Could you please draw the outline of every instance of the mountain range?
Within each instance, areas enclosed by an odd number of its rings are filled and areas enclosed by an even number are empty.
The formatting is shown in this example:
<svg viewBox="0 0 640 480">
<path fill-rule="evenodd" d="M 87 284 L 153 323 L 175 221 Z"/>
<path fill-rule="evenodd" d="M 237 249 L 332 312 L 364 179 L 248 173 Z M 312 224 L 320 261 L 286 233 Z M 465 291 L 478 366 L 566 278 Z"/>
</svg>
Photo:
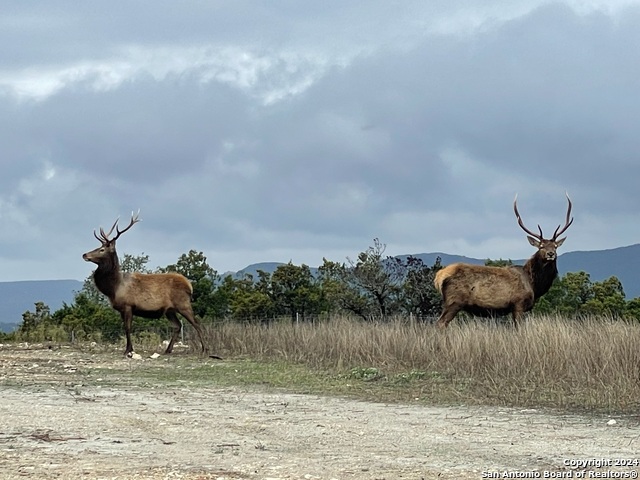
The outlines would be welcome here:
<svg viewBox="0 0 640 480">
<path fill-rule="evenodd" d="M 557 262 L 560 275 L 570 272 L 586 271 L 593 282 L 601 281 L 615 275 L 622 283 L 627 299 L 640 297 L 640 243 L 628 246 L 598 251 L 577 251 L 560 254 Z M 7 332 L 13 330 L 22 320 L 22 314 L 27 311 L 33 311 L 35 302 L 43 302 L 50 307 L 52 313 L 65 304 L 73 303 L 74 294 L 82 288 L 83 282 L 75 280 L 45 280 L 38 281 L 0 282 L 0 330 Z M 480 259 L 437 252 L 431 253 L 411 254 L 423 261 L 425 265 L 433 265 L 439 256 L 443 266 L 457 262 L 484 264 L 486 259 Z M 257 278 L 257 271 L 262 270 L 271 274 L 282 263 L 274 262 L 265 262 L 250 265 L 237 272 L 227 272 L 223 275 L 232 275 L 236 278 L 241 278 L 246 274 L 250 274 Z M 523 264 L 527 259 L 511 260 L 517 264 Z M 400 255 L 402 259 L 410 255 Z"/>
<path fill-rule="evenodd" d="M 74 293 L 82 289 L 83 282 L 75 280 L 40 280 L 33 281 L 0 282 L 0 331 L 9 332 L 22 322 L 22 314 L 27 311 L 35 311 L 35 302 L 42 302 L 49 306 L 51 313 L 62 307 L 64 302 L 68 304 L 73 303 Z"/>
</svg>

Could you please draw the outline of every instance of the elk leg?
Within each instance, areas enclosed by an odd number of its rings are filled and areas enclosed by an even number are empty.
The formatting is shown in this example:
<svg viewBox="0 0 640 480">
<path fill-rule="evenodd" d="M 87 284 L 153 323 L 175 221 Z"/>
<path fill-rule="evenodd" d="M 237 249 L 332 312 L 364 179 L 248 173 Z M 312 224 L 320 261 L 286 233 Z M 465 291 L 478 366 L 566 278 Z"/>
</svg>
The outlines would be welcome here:
<svg viewBox="0 0 640 480">
<path fill-rule="evenodd" d="M 199 340 L 201 344 L 202 351 L 204 354 L 207 350 L 204 340 L 204 333 L 201 325 L 198 319 L 195 317 L 191 308 L 187 309 L 183 309 L 178 312 L 185 317 L 189 323 L 193 326 L 197 333 Z"/>
<path fill-rule="evenodd" d="M 131 339 L 132 321 L 133 314 L 131 308 L 127 308 L 121 312 L 121 316 L 123 321 L 125 331 L 126 341 L 125 355 L 128 355 L 134 352 Z"/>
<path fill-rule="evenodd" d="M 519 318 L 523 315 L 524 311 L 524 309 L 517 307 L 515 307 L 512 312 L 512 317 L 514 326 L 514 330 L 518 328 L 518 322 Z"/>
<path fill-rule="evenodd" d="M 173 331 L 171 339 L 164 354 L 169 354 L 172 352 L 175 341 L 177 340 L 182 328 L 182 324 L 178 318 L 174 310 L 169 310 L 165 312 L 168 319 L 171 323 L 173 327 Z"/>
<path fill-rule="evenodd" d="M 441 315 L 436 323 L 437 326 L 442 329 L 446 328 L 456 315 L 461 308 L 456 305 L 448 305 L 450 306 L 445 306 Z"/>
</svg>

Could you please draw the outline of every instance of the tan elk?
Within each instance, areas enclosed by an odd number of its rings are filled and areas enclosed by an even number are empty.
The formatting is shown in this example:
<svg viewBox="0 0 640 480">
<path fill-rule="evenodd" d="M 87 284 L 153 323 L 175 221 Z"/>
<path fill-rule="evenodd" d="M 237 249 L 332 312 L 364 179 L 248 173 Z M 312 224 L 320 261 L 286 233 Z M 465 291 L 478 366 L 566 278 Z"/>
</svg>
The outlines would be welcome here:
<svg viewBox="0 0 640 480">
<path fill-rule="evenodd" d="M 118 219 L 107 233 L 100 227 L 100 237 L 94 232 L 94 236 L 101 242 L 101 246 L 83 255 L 83 260 L 98 264 L 93 276 L 97 289 L 108 297 L 113 308 L 119 312 L 123 321 L 126 337 L 125 355 L 130 355 L 133 351 L 131 339 L 132 319 L 134 315 L 146 318 L 157 319 L 165 315 L 173 326 L 173 334 L 165 352 L 170 354 L 183 326 L 176 314 L 181 314 L 195 329 L 199 338 L 203 352 L 206 351 L 202 327 L 194 315 L 191 304 L 192 286 L 187 278 L 177 273 L 123 273 L 120 268 L 116 247 L 116 240 L 139 221 L 138 215 L 132 215 L 129 225 L 121 231 L 118 227 Z M 115 228 L 116 234 L 113 238 L 109 238 Z"/>
<path fill-rule="evenodd" d="M 572 204 L 567 193 L 568 208 L 564 227 L 559 225 L 550 239 L 543 238 L 542 228 L 538 225 L 539 234 L 535 233 L 525 227 L 517 208 L 517 194 L 514 200 L 514 211 L 520 227 L 526 232 L 529 243 L 538 249 L 523 266 L 508 266 L 504 267 L 486 266 L 456 263 L 441 269 L 435 276 L 434 283 L 437 290 L 443 295 L 443 310 L 437 322 L 438 327 L 445 328 L 460 310 L 478 316 L 499 316 L 511 313 L 515 327 L 521 314 L 532 309 L 536 301 L 549 290 L 558 273 L 556 262 L 558 249 L 567 238 L 557 238 L 569 228 L 573 221 L 571 216 Z"/>
</svg>

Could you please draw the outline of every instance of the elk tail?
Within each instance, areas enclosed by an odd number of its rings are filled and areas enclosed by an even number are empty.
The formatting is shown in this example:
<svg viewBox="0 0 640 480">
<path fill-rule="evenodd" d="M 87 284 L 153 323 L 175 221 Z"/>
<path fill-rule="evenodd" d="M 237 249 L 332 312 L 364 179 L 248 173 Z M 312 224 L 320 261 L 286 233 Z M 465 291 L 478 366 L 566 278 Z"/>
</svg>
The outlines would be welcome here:
<svg viewBox="0 0 640 480">
<path fill-rule="evenodd" d="M 441 294 L 443 293 L 443 288 L 447 279 L 456 271 L 456 264 L 454 264 L 441 269 L 437 272 L 434 279 L 434 285 L 437 291 Z"/>
<path fill-rule="evenodd" d="M 444 274 L 444 269 L 440 269 L 436 274 L 434 280 L 434 285 L 437 291 L 441 294 L 442 294 L 442 286 L 444 281 L 447 276 L 448 275 Z"/>
</svg>

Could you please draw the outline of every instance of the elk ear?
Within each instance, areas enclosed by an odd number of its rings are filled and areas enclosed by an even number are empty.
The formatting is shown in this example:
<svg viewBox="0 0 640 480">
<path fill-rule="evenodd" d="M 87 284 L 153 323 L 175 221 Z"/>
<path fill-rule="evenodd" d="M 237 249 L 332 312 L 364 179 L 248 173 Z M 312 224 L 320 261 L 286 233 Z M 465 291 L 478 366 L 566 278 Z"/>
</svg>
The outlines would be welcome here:
<svg viewBox="0 0 640 480">
<path fill-rule="evenodd" d="M 566 239 L 568 237 L 564 237 L 555 241 L 556 247 L 557 248 L 561 246 Z"/>
<path fill-rule="evenodd" d="M 535 247 L 538 248 L 540 248 L 541 244 L 541 242 L 537 239 L 531 236 L 527 236 L 527 238 L 530 244 Z"/>
</svg>

